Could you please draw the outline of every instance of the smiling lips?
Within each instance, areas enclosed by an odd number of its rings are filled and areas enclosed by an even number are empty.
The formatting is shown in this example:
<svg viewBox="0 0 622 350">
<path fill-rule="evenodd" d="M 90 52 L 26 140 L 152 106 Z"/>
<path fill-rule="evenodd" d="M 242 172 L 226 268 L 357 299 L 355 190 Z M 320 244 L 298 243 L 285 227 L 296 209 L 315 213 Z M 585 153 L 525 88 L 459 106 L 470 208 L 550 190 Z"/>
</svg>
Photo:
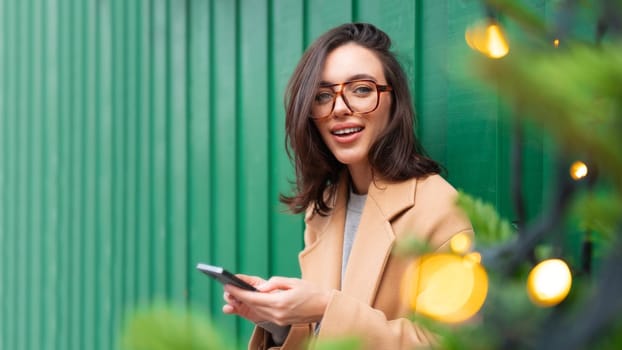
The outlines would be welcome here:
<svg viewBox="0 0 622 350">
<path fill-rule="evenodd" d="M 349 126 L 347 127 L 336 128 L 333 130 L 331 130 L 331 134 L 334 136 L 336 141 L 340 143 L 349 143 L 355 141 L 359 136 L 361 131 L 364 130 L 364 127 L 358 126 Z"/>
<path fill-rule="evenodd" d="M 338 136 L 342 136 L 359 132 L 364 129 L 361 127 L 349 127 L 351 128 L 347 128 L 331 131 L 332 134 Z"/>
</svg>

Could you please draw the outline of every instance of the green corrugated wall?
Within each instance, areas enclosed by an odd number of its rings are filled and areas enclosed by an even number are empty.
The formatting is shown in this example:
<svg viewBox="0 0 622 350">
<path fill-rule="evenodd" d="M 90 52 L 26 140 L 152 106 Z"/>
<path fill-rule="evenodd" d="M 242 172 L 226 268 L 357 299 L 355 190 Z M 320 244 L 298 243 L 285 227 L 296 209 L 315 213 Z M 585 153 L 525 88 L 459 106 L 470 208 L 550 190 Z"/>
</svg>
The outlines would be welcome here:
<svg viewBox="0 0 622 350">
<path fill-rule="evenodd" d="M 0 349 L 113 349 L 123 316 L 134 306 L 162 298 L 210 315 L 226 334 L 245 342 L 250 325 L 220 313 L 222 288 L 193 270 L 197 261 L 221 264 L 235 271 L 261 275 L 298 275 L 297 252 L 302 246 L 302 218 L 285 214 L 278 202 L 278 192 L 287 191 L 293 174 L 284 150 L 282 94 L 289 76 L 307 44 L 327 28 L 348 21 L 371 21 L 387 31 L 394 39 L 395 47 L 411 79 L 420 120 L 418 133 L 431 154 L 446 166 L 449 179 L 458 187 L 493 202 L 507 215 L 511 215 L 507 193 L 509 132 L 500 115 L 506 113 L 495 96 L 450 79 L 461 50 L 468 50 L 463 38 L 465 27 L 483 13 L 478 1 L 327 0 L 0 0 Z M 540 137 L 529 138 L 526 166 L 530 200 L 542 198 L 543 144 Z M 531 1 L 537 11 L 545 11 L 545 1 Z"/>
</svg>

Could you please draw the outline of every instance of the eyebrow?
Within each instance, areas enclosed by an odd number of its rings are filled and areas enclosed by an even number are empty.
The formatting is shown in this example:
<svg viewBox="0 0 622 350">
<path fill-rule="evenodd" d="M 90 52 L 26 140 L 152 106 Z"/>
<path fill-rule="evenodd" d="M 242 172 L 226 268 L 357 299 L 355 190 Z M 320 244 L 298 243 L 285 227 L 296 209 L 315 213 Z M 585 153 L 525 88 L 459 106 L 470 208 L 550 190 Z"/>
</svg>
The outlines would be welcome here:
<svg viewBox="0 0 622 350">
<path fill-rule="evenodd" d="M 360 73 L 362 74 L 356 74 L 352 76 L 349 77 L 345 82 L 357 80 L 371 80 L 375 82 L 377 82 L 376 78 L 368 74 Z M 323 80 L 321 81 L 320 82 L 320 86 L 329 86 L 339 84 L 341 83 L 334 83 Z"/>
</svg>

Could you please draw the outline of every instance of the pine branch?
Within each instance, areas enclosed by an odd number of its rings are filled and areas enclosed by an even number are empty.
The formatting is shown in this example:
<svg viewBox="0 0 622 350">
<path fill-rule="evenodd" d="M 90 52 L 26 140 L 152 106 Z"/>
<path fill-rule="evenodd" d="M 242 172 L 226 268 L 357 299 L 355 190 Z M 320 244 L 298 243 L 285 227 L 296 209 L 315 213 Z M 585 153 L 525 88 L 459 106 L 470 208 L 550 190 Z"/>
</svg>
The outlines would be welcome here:
<svg viewBox="0 0 622 350">
<path fill-rule="evenodd" d="M 576 185 L 566 174 L 566 169 L 558 165 L 558 184 L 550 207 L 547 212 L 543 213 L 536 222 L 524 228 L 519 228 L 519 232 L 517 240 L 506 243 L 488 250 L 484 252 L 483 260 L 488 268 L 501 272 L 504 275 L 512 275 L 517 269 L 529 256 L 534 250 L 537 245 L 542 242 L 547 235 L 551 235 L 560 224 L 564 214 L 571 203 L 572 196 L 576 190 Z"/>
<path fill-rule="evenodd" d="M 508 221 L 500 217 L 494 206 L 479 199 L 477 199 L 461 191 L 460 190 L 457 200 L 457 205 L 463 209 L 470 220 L 473 226 L 476 236 L 477 243 L 481 243 L 488 246 L 502 242 L 508 241 L 514 234 L 510 224 Z"/>
</svg>

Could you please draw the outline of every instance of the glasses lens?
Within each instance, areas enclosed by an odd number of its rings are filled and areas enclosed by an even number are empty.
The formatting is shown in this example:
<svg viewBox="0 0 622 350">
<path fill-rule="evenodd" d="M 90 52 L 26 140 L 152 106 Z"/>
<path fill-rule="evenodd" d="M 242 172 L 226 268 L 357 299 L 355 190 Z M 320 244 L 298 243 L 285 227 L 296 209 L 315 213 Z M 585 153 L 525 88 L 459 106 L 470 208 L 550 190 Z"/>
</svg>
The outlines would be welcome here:
<svg viewBox="0 0 622 350">
<path fill-rule="evenodd" d="M 344 86 L 344 94 L 351 110 L 357 113 L 368 113 L 375 109 L 377 102 L 378 95 L 375 83 L 368 81 L 355 81 L 349 83 Z"/>
<path fill-rule="evenodd" d="M 313 118 L 322 118 L 328 116 L 332 111 L 336 94 L 330 87 L 326 87 L 320 88 L 317 92 L 314 100 L 312 106 L 311 114 Z"/>
</svg>

